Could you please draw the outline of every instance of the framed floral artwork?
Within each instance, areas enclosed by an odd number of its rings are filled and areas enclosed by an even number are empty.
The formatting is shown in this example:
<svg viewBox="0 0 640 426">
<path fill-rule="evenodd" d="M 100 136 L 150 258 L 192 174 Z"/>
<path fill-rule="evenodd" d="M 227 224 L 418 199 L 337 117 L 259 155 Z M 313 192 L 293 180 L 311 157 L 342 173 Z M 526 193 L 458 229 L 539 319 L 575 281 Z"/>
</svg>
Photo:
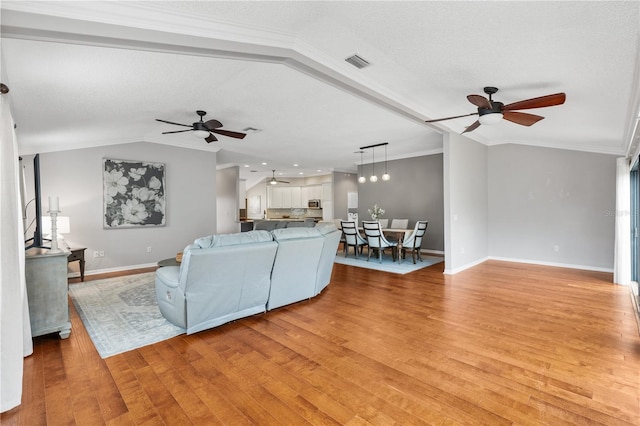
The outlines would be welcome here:
<svg viewBox="0 0 640 426">
<path fill-rule="evenodd" d="M 161 163 L 109 159 L 105 158 L 103 162 L 103 226 L 108 229 L 119 228 L 153 226 L 165 226 L 165 165 Z"/>
</svg>

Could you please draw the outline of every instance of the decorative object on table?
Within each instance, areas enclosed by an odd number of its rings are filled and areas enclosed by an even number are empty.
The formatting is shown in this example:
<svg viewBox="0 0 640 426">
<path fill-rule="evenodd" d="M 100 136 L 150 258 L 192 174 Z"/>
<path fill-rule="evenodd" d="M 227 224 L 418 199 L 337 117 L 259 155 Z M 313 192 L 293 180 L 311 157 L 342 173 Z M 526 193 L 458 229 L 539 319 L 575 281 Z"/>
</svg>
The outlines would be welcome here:
<svg viewBox="0 0 640 426">
<path fill-rule="evenodd" d="M 69 285 L 69 295 L 89 335 L 99 354 L 103 358 L 168 339 L 185 333 L 185 329 L 173 325 L 163 317 L 158 307 L 155 291 L 155 272 L 146 273 L 92 281 L 86 283 Z"/>
<path fill-rule="evenodd" d="M 107 159 L 103 160 L 103 195 L 104 199 L 103 224 L 105 229 L 151 226 L 164 226 L 166 221 L 165 210 L 165 165 L 161 163 Z"/>
<path fill-rule="evenodd" d="M 372 208 L 368 209 L 368 212 L 373 220 L 376 221 L 380 219 L 385 213 L 385 210 L 375 204 Z"/>
<path fill-rule="evenodd" d="M 57 242 L 58 247 L 62 246 L 68 249 L 70 248 L 64 239 L 63 234 L 67 234 L 70 233 L 70 220 L 68 216 L 57 216 L 56 224 L 56 228 Z M 47 236 L 44 238 L 51 240 L 53 243 L 52 226 L 52 222 L 51 217 L 43 216 L 42 219 L 42 233 Z"/>
<path fill-rule="evenodd" d="M 63 251 L 58 247 L 57 234 L 57 219 L 58 215 L 61 211 L 59 209 L 59 198 L 49 196 L 49 209 L 48 213 L 50 214 L 50 232 L 51 244 L 50 253 L 57 253 Z"/>
</svg>

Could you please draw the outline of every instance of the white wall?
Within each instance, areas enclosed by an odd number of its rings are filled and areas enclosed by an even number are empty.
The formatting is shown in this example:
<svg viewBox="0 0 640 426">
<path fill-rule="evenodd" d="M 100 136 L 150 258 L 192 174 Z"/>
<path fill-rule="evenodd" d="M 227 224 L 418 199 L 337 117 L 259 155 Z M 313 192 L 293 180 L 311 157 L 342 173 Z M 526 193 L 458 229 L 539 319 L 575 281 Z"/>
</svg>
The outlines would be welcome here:
<svg viewBox="0 0 640 426">
<path fill-rule="evenodd" d="M 197 237 L 213 234 L 216 230 L 216 154 L 143 142 L 40 154 L 43 212 L 47 211 L 47 197 L 51 195 L 59 197 L 62 215 L 71 217 L 71 233 L 64 237 L 71 246 L 86 247 L 86 271 L 121 269 L 141 265 L 155 265 L 158 260 L 174 256 Z M 166 180 L 166 226 L 118 229 L 102 229 L 103 201 L 102 160 L 106 158 L 160 162 L 165 164 Z M 32 177 L 27 185 L 29 198 L 33 198 L 32 169 L 26 174 Z M 105 251 L 104 258 L 93 258 L 93 251 Z M 31 165 L 33 156 L 23 156 L 25 166 Z M 150 245 L 152 253 L 146 252 Z M 33 216 L 33 207 L 29 208 Z"/>
<path fill-rule="evenodd" d="M 492 258 L 515 260 L 608 271 L 612 270 L 614 257 L 615 189 L 616 156 L 510 144 L 489 147 L 489 253 Z"/>
<path fill-rule="evenodd" d="M 444 141 L 444 194 L 445 274 L 453 274 L 483 261 L 488 257 L 488 200 L 487 177 L 487 163 L 488 147 L 456 133 L 445 134 Z"/>
</svg>

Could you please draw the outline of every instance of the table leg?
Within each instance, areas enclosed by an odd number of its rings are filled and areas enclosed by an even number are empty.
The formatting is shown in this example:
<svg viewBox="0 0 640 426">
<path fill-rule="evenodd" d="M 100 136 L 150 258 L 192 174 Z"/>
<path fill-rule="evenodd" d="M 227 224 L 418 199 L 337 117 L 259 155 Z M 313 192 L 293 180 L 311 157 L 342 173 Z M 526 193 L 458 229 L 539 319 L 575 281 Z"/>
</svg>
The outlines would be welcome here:
<svg viewBox="0 0 640 426">
<path fill-rule="evenodd" d="M 81 282 L 84 282 L 85 263 L 85 260 L 81 259 L 79 262 L 79 266 L 80 272 Z"/>
</svg>

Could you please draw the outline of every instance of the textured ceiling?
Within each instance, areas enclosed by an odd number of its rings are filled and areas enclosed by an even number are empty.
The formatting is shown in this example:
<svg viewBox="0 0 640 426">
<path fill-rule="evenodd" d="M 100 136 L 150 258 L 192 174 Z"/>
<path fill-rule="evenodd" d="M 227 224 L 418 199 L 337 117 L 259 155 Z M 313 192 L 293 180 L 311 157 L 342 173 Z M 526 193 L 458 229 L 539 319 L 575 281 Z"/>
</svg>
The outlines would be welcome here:
<svg viewBox="0 0 640 426">
<path fill-rule="evenodd" d="M 356 170 L 358 147 L 388 141 L 389 159 L 440 151 L 443 131 L 461 132 L 475 120 L 475 116 L 426 125 L 422 120 L 475 112 L 465 96 L 490 85 L 501 88 L 493 99 L 507 103 L 562 91 L 568 93 L 565 105 L 529 111 L 547 117 L 530 128 L 503 121 L 495 126 L 482 126 L 467 136 L 486 144 L 515 143 L 625 155 L 638 115 L 638 61 L 640 21 L 640 2 L 200 2 L 42 3 L 2 1 L 2 79 L 9 84 L 21 151 L 28 153 L 144 140 L 198 149 L 218 150 L 221 163 L 241 165 L 241 176 L 253 181 L 277 168 L 289 176 L 339 170 Z M 188 133 L 164 135 L 160 132 L 179 129 L 153 120 L 157 118 L 188 124 L 197 120 L 196 109 L 204 109 L 231 131 L 251 127 L 262 129 L 240 141 L 226 138 L 210 145 Z M 359 71 L 343 61 L 356 52 L 373 64 Z"/>
</svg>

